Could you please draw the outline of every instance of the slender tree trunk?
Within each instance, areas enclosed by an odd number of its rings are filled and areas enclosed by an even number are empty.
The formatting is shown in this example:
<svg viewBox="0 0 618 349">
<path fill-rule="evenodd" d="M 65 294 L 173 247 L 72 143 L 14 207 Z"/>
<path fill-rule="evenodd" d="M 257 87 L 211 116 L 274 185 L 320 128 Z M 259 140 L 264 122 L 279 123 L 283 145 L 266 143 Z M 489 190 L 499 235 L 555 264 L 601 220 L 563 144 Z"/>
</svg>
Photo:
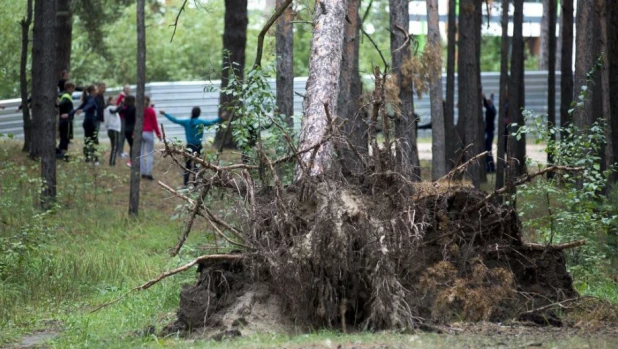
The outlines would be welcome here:
<svg viewBox="0 0 618 349">
<path fill-rule="evenodd" d="M 26 17 L 21 20 L 22 32 L 21 54 L 20 65 L 20 93 L 22 109 L 24 136 L 24 144 L 21 151 L 29 153 L 32 158 L 38 157 L 37 153 L 33 152 L 32 139 L 32 123 L 28 99 L 28 92 L 27 69 L 29 41 L 29 32 L 32 21 L 33 4 L 32 0 L 28 0 Z"/>
<path fill-rule="evenodd" d="M 556 67 L 556 28 L 557 6 L 557 0 L 545 0 L 544 5 L 547 5 L 547 11 L 548 23 L 547 35 L 548 49 L 547 65 L 548 73 L 548 98 L 547 102 L 548 114 L 548 124 L 551 128 L 556 126 L 556 111 L 555 100 L 556 94 L 555 87 L 556 73 L 555 75 Z M 554 159 L 552 153 L 548 153 L 548 164 L 554 164 Z M 550 133 L 550 140 L 555 141 L 556 137 L 555 133 Z"/>
<path fill-rule="evenodd" d="M 508 112 L 506 109 L 508 101 L 508 91 L 509 77 L 508 72 L 509 42 L 508 29 L 509 17 L 508 12 L 510 0 L 502 0 L 502 14 L 501 19 L 502 23 L 501 52 L 500 85 L 500 89 L 499 93 L 500 97 L 498 111 L 499 111 L 497 128 L 498 134 L 497 164 L 496 179 L 496 190 L 504 187 L 505 172 L 506 134 L 506 117 Z"/>
<path fill-rule="evenodd" d="M 56 5 L 55 1 L 36 1 L 34 16 L 32 74 L 32 83 L 35 87 L 32 92 L 32 101 L 33 123 L 37 126 L 37 133 L 33 134 L 36 140 L 37 146 L 41 160 L 41 176 L 44 182 L 41 197 L 41 204 L 44 209 L 50 208 L 56 199 L 56 160 L 55 153 L 56 113 L 55 107 L 57 98 L 56 86 L 57 82 L 57 76 L 55 71 L 56 57 L 55 43 L 56 39 Z M 27 104 L 22 107 L 27 108 Z"/>
<path fill-rule="evenodd" d="M 401 113 L 395 121 L 395 135 L 397 139 L 397 161 L 402 167 L 403 172 L 411 174 L 411 180 L 415 181 L 420 180 L 420 168 L 417 144 L 417 121 L 414 115 L 413 92 L 413 85 L 410 78 L 405 76 L 401 68 L 411 60 L 410 40 L 403 34 L 399 28 L 407 29 L 409 26 L 408 0 L 389 0 L 390 18 L 390 39 L 392 58 L 392 72 L 396 78 L 397 84 L 400 88 L 399 97 L 401 104 L 399 109 Z"/>
<path fill-rule="evenodd" d="M 363 119 L 364 114 L 359 108 L 359 101 L 362 90 L 361 80 L 359 71 L 360 25 L 360 16 L 359 12 L 360 4 L 360 0 L 347 0 L 347 19 L 345 23 L 344 30 L 343 52 L 341 64 L 341 69 L 339 83 L 339 96 L 337 106 L 337 116 L 347 121 L 344 125 L 344 130 L 352 144 L 360 154 L 368 154 L 368 145 L 367 128 Z M 364 170 L 362 165 L 353 153 L 348 144 L 342 144 L 344 161 L 346 169 L 354 173 L 359 173 Z"/>
<path fill-rule="evenodd" d="M 276 25 L 276 40 L 277 72 L 276 92 L 277 110 L 280 115 L 285 115 L 286 119 L 286 123 L 291 130 L 293 128 L 294 100 L 294 82 L 293 59 L 293 22 L 294 13 L 292 7 L 288 6 L 287 8 L 279 18 Z M 279 6 L 285 2 L 285 0 L 277 0 L 276 4 Z"/>
<path fill-rule="evenodd" d="M 482 7 L 487 4 L 484 0 L 479 0 L 480 4 L 475 7 L 475 26 L 474 28 L 476 36 L 475 40 L 476 54 L 475 58 L 476 65 L 475 70 L 477 77 L 478 84 L 477 88 L 478 92 L 477 107 L 477 137 L 473 147 L 476 154 L 485 151 L 485 126 L 483 110 L 483 104 L 481 101 L 482 90 L 481 81 L 481 43 L 482 39 L 481 32 L 481 28 L 483 20 Z M 480 160 L 479 173 L 480 183 L 487 183 L 486 163 L 487 159 L 484 157 Z"/>
<path fill-rule="evenodd" d="M 457 161 L 456 156 L 457 133 L 455 129 L 454 115 L 455 101 L 455 66 L 456 44 L 457 23 L 456 12 L 456 0 L 449 0 L 448 22 L 447 35 L 447 63 L 446 100 L 444 114 L 446 138 L 446 161 L 447 171 L 452 169 Z"/>
<path fill-rule="evenodd" d="M 562 21 L 560 38 L 562 43 L 561 62 L 561 94 L 560 117 L 560 124 L 562 129 L 572 122 L 572 118 L 568 111 L 570 110 L 574 95 L 573 78 L 573 25 L 574 15 L 573 0 L 561 0 L 562 10 Z"/>
<path fill-rule="evenodd" d="M 327 104 L 331 115 L 335 115 L 336 106 L 339 90 L 339 78 L 341 65 L 346 9 L 346 0 L 322 0 L 314 11 L 314 27 L 309 65 L 309 75 L 306 87 L 306 93 L 303 105 L 303 116 L 300 137 L 300 149 L 305 149 L 317 144 L 325 137 L 328 130 L 328 120 L 325 107 Z M 309 175 L 321 175 L 331 167 L 333 147 L 331 142 L 327 142 L 318 148 L 313 161 L 312 162 L 313 152 L 307 152 L 300 157 L 304 167 L 309 169 Z M 305 176 L 299 163 L 296 169 L 296 181 Z"/>
<path fill-rule="evenodd" d="M 540 43 L 540 51 L 539 55 L 538 66 L 539 70 L 549 70 L 549 58 L 555 57 L 550 54 L 549 39 L 550 34 L 549 31 L 551 26 L 550 21 L 551 21 L 550 16 L 551 7 L 555 8 L 555 0 L 543 0 L 543 10 L 541 22 Z"/>
<path fill-rule="evenodd" d="M 606 5 L 606 0 L 597 0 L 598 10 L 600 14 L 599 17 L 601 25 L 601 48 L 603 63 L 601 70 L 602 90 L 602 114 L 606 125 L 605 130 L 605 135 L 606 141 L 604 157 L 604 170 L 609 169 L 615 163 L 614 144 L 613 133 L 611 116 L 612 116 L 610 92 L 610 75 L 609 56 L 608 52 L 610 48 L 608 28 L 609 9 Z M 614 174 L 608 178 L 609 182 L 604 191 L 608 193 L 611 187 Z"/>
<path fill-rule="evenodd" d="M 142 136 L 144 113 L 145 82 L 146 78 L 146 41 L 145 18 L 145 0 L 137 0 L 137 76 L 136 99 L 136 123 L 134 131 L 134 141 L 131 153 L 132 164 L 131 171 L 130 186 L 129 215 L 134 217 L 138 216 L 139 210 L 140 188 L 140 157 L 142 140 Z"/>
<path fill-rule="evenodd" d="M 245 52 L 247 37 L 248 16 L 247 11 L 247 0 L 225 0 L 225 20 L 223 38 L 223 58 L 221 80 L 221 89 L 227 88 L 232 73 L 236 76 L 236 80 L 241 82 L 244 80 Z M 231 116 L 236 119 L 242 117 L 242 115 L 236 115 L 232 116 L 229 110 L 235 102 L 231 95 L 221 93 L 219 103 L 219 115 L 222 119 L 230 121 Z M 222 146 L 231 148 L 235 147 L 232 137 L 232 133 L 222 128 L 217 133 L 215 137 L 215 146 L 218 148 Z"/>
<path fill-rule="evenodd" d="M 611 127 L 612 135 L 612 151 L 615 162 L 618 155 L 618 140 L 614 138 L 618 133 L 618 98 L 615 97 L 618 96 L 618 6 L 612 1 L 606 0 L 606 7 L 607 59 L 606 63 L 609 70 L 609 90 L 608 94 L 610 98 L 609 117 L 610 122 L 606 127 Z M 614 171 L 610 177 L 612 185 L 618 180 L 618 174 Z"/>
<path fill-rule="evenodd" d="M 57 73 L 63 70 L 70 71 L 72 40 L 72 23 L 71 0 L 57 0 L 57 14 L 56 18 L 57 32 L 57 43 L 56 47 L 57 51 Z"/>
<path fill-rule="evenodd" d="M 441 43 L 439 25 L 438 0 L 427 0 L 428 44 L 426 49 L 435 54 L 429 56 L 436 57 L 437 61 L 433 62 L 435 68 L 430 77 L 430 96 L 431 112 L 432 134 L 432 180 L 437 180 L 447 174 L 446 159 L 446 139 L 444 113 L 443 107 L 442 80 L 441 70 L 442 66 L 441 51 Z"/>
<path fill-rule="evenodd" d="M 523 0 L 514 0 L 513 33 L 511 67 L 509 94 L 509 116 L 510 122 L 520 126 L 524 125 L 522 110 L 524 106 L 523 88 L 524 84 L 524 51 L 523 28 Z M 509 166 L 515 166 L 508 170 L 511 181 L 516 176 L 523 174 L 525 171 L 525 135 L 522 135 L 521 139 L 508 147 L 512 152 L 507 154 L 509 161 Z M 514 127 L 509 127 L 509 134 L 515 131 Z M 509 137 L 509 141 L 514 141 L 515 137 Z M 520 151 L 523 145 L 524 151 Z"/>
<path fill-rule="evenodd" d="M 477 47 L 477 31 L 480 31 L 480 23 L 476 20 L 477 12 L 477 7 L 482 5 L 482 1 L 472 0 L 460 0 L 459 21 L 459 55 L 458 64 L 459 116 L 460 120 L 463 124 L 464 136 L 463 135 L 464 148 L 471 146 L 467 151 L 468 158 L 472 157 L 479 153 L 478 148 L 483 144 L 474 144 L 479 142 L 479 105 L 481 98 L 479 91 L 480 84 L 477 57 L 478 52 Z M 473 184 L 477 189 L 480 185 L 480 165 L 477 163 L 468 166 L 467 174 Z"/>
</svg>

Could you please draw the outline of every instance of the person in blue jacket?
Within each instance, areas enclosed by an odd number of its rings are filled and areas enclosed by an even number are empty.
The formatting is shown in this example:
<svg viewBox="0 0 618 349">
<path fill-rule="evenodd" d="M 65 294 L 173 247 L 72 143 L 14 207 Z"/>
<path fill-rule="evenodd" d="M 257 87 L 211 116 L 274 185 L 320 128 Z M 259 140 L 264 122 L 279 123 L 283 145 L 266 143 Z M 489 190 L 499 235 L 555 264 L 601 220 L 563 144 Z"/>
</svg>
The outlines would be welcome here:
<svg viewBox="0 0 618 349">
<path fill-rule="evenodd" d="M 96 153 L 96 146 L 98 143 L 98 138 L 96 132 L 97 104 L 95 100 L 95 96 L 97 93 L 97 87 L 94 85 L 89 85 L 82 94 L 81 105 L 69 114 L 71 118 L 74 113 L 78 115 L 83 112 L 84 116 L 83 126 L 84 130 L 84 154 L 87 163 L 92 161 L 96 164 L 98 164 L 98 159 Z"/>
<path fill-rule="evenodd" d="M 187 143 L 186 147 L 188 152 L 201 154 L 202 150 L 203 131 L 205 127 L 219 123 L 223 120 L 218 117 L 216 119 L 204 120 L 199 119 L 202 110 L 198 107 L 192 107 L 191 116 L 189 119 L 183 119 L 181 120 L 167 113 L 163 110 L 160 110 L 160 114 L 164 115 L 169 120 L 184 127 Z M 194 164 L 191 160 L 187 160 L 185 165 L 184 182 L 185 187 L 188 185 L 190 174 L 194 172 Z"/>
</svg>

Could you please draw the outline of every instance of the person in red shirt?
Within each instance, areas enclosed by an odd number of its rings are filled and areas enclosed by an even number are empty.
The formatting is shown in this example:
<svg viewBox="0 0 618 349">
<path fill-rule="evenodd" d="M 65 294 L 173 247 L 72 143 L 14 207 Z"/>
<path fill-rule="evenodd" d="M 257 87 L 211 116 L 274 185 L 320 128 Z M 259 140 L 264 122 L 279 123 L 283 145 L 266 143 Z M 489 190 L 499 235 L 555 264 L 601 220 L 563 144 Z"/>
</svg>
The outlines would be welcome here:
<svg viewBox="0 0 618 349">
<path fill-rule="evenodd" d="M 123 151 L 125 142 L 125 130 L 126 122 L 124 116 L 124 112 L 121 110 L 119 113 L 121 121 L 121 130 L 119 138 L 118 136 L 117 153 L 117 157 L 122 158 L 127 158 L 130 156 Z M 118 96 L 116 100 L 116 106 L 121 107 L 124 103 L 125 97 L 130 94 L 130 85 L 125 84 L 122 90 Z"/>
<path fill-rule="evenodd" d="M 159 128 L 156 113 L 154 109 L 151 105 L 151 100 L 149 96 L 146 96 L 144 102 L 145 109 L 144 110 L 144 119 L 143 126 L 140 158 L 141 160 L 140 167 L 141 177 L 150 180 L 154 180 L 152 173 L 154 158 L 154 150 L 155 134 L 160 141 L 162 138 Z"/>
</svg>

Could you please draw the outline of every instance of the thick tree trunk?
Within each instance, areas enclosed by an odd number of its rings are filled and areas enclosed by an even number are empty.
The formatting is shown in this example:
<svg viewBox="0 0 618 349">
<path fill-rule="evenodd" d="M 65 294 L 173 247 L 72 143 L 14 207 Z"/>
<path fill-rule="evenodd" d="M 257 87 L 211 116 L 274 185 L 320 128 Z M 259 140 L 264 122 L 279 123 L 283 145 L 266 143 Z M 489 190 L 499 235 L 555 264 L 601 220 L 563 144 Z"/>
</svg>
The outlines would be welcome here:
<svg viewBox="0 0 618 349">
<path fill-rule="evenodd" d="M 399 28 L 408 29 L 409 25 L 408 0 L 389 0 L 390 18 L 390 39 L 392 58 L 392 72 L 396 78 L 397 84 L 400 89 L 399 94 L 400 104 L 399 109 L 401 114 L 397 116 L 395 123 L 395 135 L 397 139 L 397 160 L 402 168 L 402 172 L 411 174 L 411 180 L 420 181 L 420 168 L 417 144 L 417 121 L 414 116 L 413 91 L 412 81 L 410 77 L 404 76 L 402 68 L 411 58 L 410 41 L 406 36 Z"/>
<path fill-rule="evenodd" d="M 315 6 L 314 19 L 314 27 L 309 65 L 309 75 L 306 87 L 306 93 L 303 105 L 303 116 L 300 137 L 300 149 L 306 149 L 319 143 L 326 135 L 329 128 L 325 105 L 327 105 L 331 115 L 335 115 L 335 111 L 339 90 L 339 78 L 341 65 L 346 9 L 346 0 L 323 0 Z M 333 147 L 331 142 L 327 142 L 318 148 L 317 152 L 305 152 L 301 157 L 302 166 L 298 164 L 296 170 L 296 181 L 306 175 L 302 172 L 302 167 L 308 168 L 308 174 L 313 176 L 323 174 L 331 167 L 333 156 Z"/>
<path fill-rule="evenodd" d="M 72 23 L 71 0 L 57 0 L 57 14 L 56 18 L 57 42 L 56 48 L 57 52 L 57 73 L 63 70 L 71 71 L 70 70 L 72 39 Z"/>
<path fill-rule="evenodd" d="M 286 123 L 290 129 L 293 128 L 294 98 L 294 82 L 293 59 L 293 22 L 294 13 L 292 7 L 288 6 L 281 16 L 277 21 L 276 28 L 276 39 L 277 73 L 276 92 L 277 110 L 280 115 L 285 115 L 286 119 Z M 277 0 L 277 6 L 283 4 L 286 0 Z"/>
<path fill-rule="evenodd" d="M 555 9 L 555 0 L 543 0 L 543 11 L 541 20 L 540 33 L 540 50 L 539 55 L 538 66 L 539 70 L 549 70 L 549 59 L 552 57 L 556 57 L 550 54 L 549 41 L 550 20 L 550 16 L 551 6 Z M 549 4 L 553 2 L 553 5 Z"/>
<path fill-rule="evenodd" d="M 548 48 L 547 66 L 548 74 L 548 98 L 547 102 L 548 114 L 548 124 L 551 128 L 556 126 L 556 114 L 555 99 L 556 95 L 555 86 L 556 74 L 555 76 L 556 66 L 556 28 L 557 6 L 557 0 L 545 0 L 544 5 L 547 4 L 547 10 L 548 22 L 547 36 Z M 548 164 L 554 164 L 554 158 L 552 153 L 548 153 Z M 555 133 L 550 133 L 550 140 L 555 141 L 556 137 Z"/>
<path fill-rule="evenodd" d="M 137 0 L 137 76 L 136 99 L 136 122 L 134 132 L 134 141 L 131 154 L 130 154 L 132 161 L 130 184 L 129 213 L 130 216 L 137 216 L 139 212 L 140 186 L 140 159 L 144 113 L 145 82 L 146 78 L 146 41 L 145 18 L 145 0 Z"/>
<path fill-rule="evenodd" d="M 524 98 L 523 94 L 524 90 L 524 51 L 523 28 L 523 0 L 514 0 L 513 34 L 510 81 L 509 90 L 509 117 L 511 124 L 522 126 L 524 125 L 522 110 L 524 107 Z M 512 151 L 507 154 L 509 165 L 509 175 L 512 181 L 514 176 L 522 175 L 525 171 L 525 135 L 523 135 L 519 141 L 515 141 L 515 137 L 509 137 L 509 141 L 516 142 L 507 148 Z M 509 134 L 517 130 L 515 128 L 509 127 Z"/>
<path fill-rule="evenodd" d="M 447 170 L 450 171 L 456 164 L 456 157 L 457 133 L 455 129 L 454 115 L 455 105 L 455 66 L 456 44 L 457 22 L 456 13 L 456 0 L 449 0 L 448 22 L 447 35 L 447 70 L 446 93 L 446 100 L 444 114 L 446 137 L 446 160 Z"/>
<path fill-rule="evenodd" d="M 562 9 L 561 14 L 562 23 L 560 27 L 561 34 L 560 37 L 562 45 L 561 60 L 561 94 L 560 117 L 560 124 L 563 128 L 572 122 L 572 118 L 568 111 L 570 110 L 574 95 L 573 78 L 573 25 L 574 15 L 573 0 L 561 0 Z"/>
<path fill-rule="evenodd" d="M 498 111 L 499 111 L 497 128 L 498 134 L 497 164 L 496 177 L 496 191 L 505 185 L 505 158 L 507 137 L 505 133 L 506 129 L 506 117 L 508 114 L 507 108 L 508 98 L 508 88 L 509 80 L 508 69 L 509 47 L 508 25 L 509 21 L 508 9 L 510 0 L 502 0 L 502 14 L 501 18 L 502 24 L 501 51 L 500 86 L 499 96 L 500 96 Z"/>
<path fill-rule="evenodd" d="M 348 136 L 352 144 L 360 154 L 368 154 L 368 139 L 366 123 L 363 121 L 364 114 L 359 108 L 359 101 L 362 90 L 361 80 L 359 71 L 360 25 L 360 16 L 359 12 L 360 4 L 360 0 L 348 0 L 347 9 L 347 20 L 344 27 L 343 55 L 342 56 L 339 84 L 340 89 L 337 106 L 337 116 L 347 121 L 344 126 L 344 131 Z M 362 165 L 349 148 L 347 144 L 343 144 L 343 159 L 347 170 L 356 173 L 363 171 Z"/>
<path fill-rule="evenodd" d="M 231 73 L 235 75 L 237 81 L 244 81 L 245 52 L 247 37 L 248 16 L 247 11 L 247 0 L 225 0 L 225 20 L 223 38 L 223 58 L 221 80 L 221 89 L 228 87 Z M 242 115 L 231 115 L 229 110 L 234 102 L 232 96 L 227 94 L 221 93 L 219 103 L 219 115 L 222 119 L 230 121 L 232 117 L 236 119 L 242 117 Z M 224 147 L 235 147 L 232 137 L 232 133 L 223 128 L 215 135 L 215 145 L 217 148 Z"/>
<path fill-rule="evenodd" d="M 475 156 L 479 153 L 479 137 L 479 105 L 481 98 L 479 91 L 480 84 L 477 57 L 478 52 L 476 43 L 478 36 L 476 31 L 480 31 L 480 23 L 476 20 L 477 12 L 477 7 L 481 6 L 483 2 L 476 0 L 460 0 L 459 21 L 459 51 L 458 68 L 459 114 L 460 122 L 463 123 L 463 141 L 464 149 L 469 146 L 467 153 L 468 158 Z M 476 163 L 468 167 L 467 175 L 477 189 L 480 185 L 480 165 Z"/>
<path fill-rule="evenodd" d="M 56 121 L 56 106 L 57 94 L 56 90 L 57 76 L 55 71 L 56 57 L 55 43 L 56 39 L 56 1 L 35 1 L 33 40 L 32 77 L 32 83 L 35 87 L 32 92 L 32 101 L 33 123 L 37 125 L 36 132 L 33 136 L 37 144 L 36 148 L 41 158 L 41 176 L 44 182 L 41 197 L 41 204 L 44 209 L 50 208 L 56 198 L 56 164 L 55 149 Z M 27 104 L 22 107 L 27 108 Z"/>
<path fill-rule="evenodd" d="M 439 25 L 438 0 L 427 0 L 428 41 L 426 50 L 437 53 L 430 56 L 438 58 L 434 63 L 434 69 L 430 77 L 430 95 L 431 113 L 432 135 L 432 180 L 437 180 L 447 174 L 446 159 L 446 140 L 445 125 L 443 105 L 442 81 L 441 70 L 442 66 L 441 51 L 441 43 Z"/>
<path fill-rule="evenodd" d="M 32 158 L 38 157 L 37 153 L 32 145 L 32 123 L 30 110 L 28 100 L 27 62 L 28 60 L 29 36 L 30 26 L 32 22 L 33 3 L 32 0 L 28 0 L 26 17 L 21 20 L 22 32 L 20 67 L 20 93 L 22 109 L 24 136 L 24 144 L 21 151 L 29 153 Z"/>
</svg>

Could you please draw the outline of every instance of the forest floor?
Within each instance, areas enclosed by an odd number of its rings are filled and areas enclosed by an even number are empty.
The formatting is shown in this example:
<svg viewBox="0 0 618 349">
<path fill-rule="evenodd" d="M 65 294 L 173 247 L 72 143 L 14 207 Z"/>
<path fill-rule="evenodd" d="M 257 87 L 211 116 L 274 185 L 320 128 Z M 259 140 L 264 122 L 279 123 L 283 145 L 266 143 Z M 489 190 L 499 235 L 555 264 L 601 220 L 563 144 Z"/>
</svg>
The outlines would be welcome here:
<svg viewBox="0 0 618 349">
<path fill-rule="evenodd" d="M 184 226 L 183 216 L 179 216 L 180 201 L 163 191 L 155 182 L 142 181 L 140 218 L 128 219 L 129 170 L 125 165 L 126 159 L 120 159 L 116 167 L 108 167 L 103 158 L 99 167 L 79 162 L 58 162 L 59 209 L 42 216 L 31 207 L 36 198 L 38 165 L 26 159 L 16 141 L 0 140 L 0 261 L 0 347 L 13 348 L 127 348 L 131 347 L 224 348 L 556 348 L 618 348 L 617 326 L 608 327 L 603 324 L 578 324 L 565 328 L 523 326 L 519 324 L 460 323 L 438 328 L 440 333 L 417 332 L 404 334 L 392 332 L 343 334 L 330 331 L 291 334 L 265 332 L 218 342 L 203 338 L 159 337 L 160 330 L 175 320 L 181 285 L 194 283 L 196 274 L 191 271 L 171 277 L 145 291 L 130 295 L 118 303 L 95 312 L 90 312 L 101 304 L 112 300 L 163 271 L 177 267 L 204 253 L 208 227 L 199 221 L 180 256 L 169 258 L 169 249 L 174 246 Z M 182 184 L 182 173 L 172 162 L 157 155 L 153 176 L 175 188 Z M 596 295 L 618 304 L 618 292 L 616 282 L 579 289 L 582 294 Z M 5 249 L 10 253 L 17 251 L 18 260 L 9 260 Z M 80 151 L 78 145 L 73 145 L 73 152 L 76 156 Z M 239 154 L 229 153 L 225 156 L 235 160 Z M 9 247 L 17 238 L 21 246 Z"/>
</svg>

